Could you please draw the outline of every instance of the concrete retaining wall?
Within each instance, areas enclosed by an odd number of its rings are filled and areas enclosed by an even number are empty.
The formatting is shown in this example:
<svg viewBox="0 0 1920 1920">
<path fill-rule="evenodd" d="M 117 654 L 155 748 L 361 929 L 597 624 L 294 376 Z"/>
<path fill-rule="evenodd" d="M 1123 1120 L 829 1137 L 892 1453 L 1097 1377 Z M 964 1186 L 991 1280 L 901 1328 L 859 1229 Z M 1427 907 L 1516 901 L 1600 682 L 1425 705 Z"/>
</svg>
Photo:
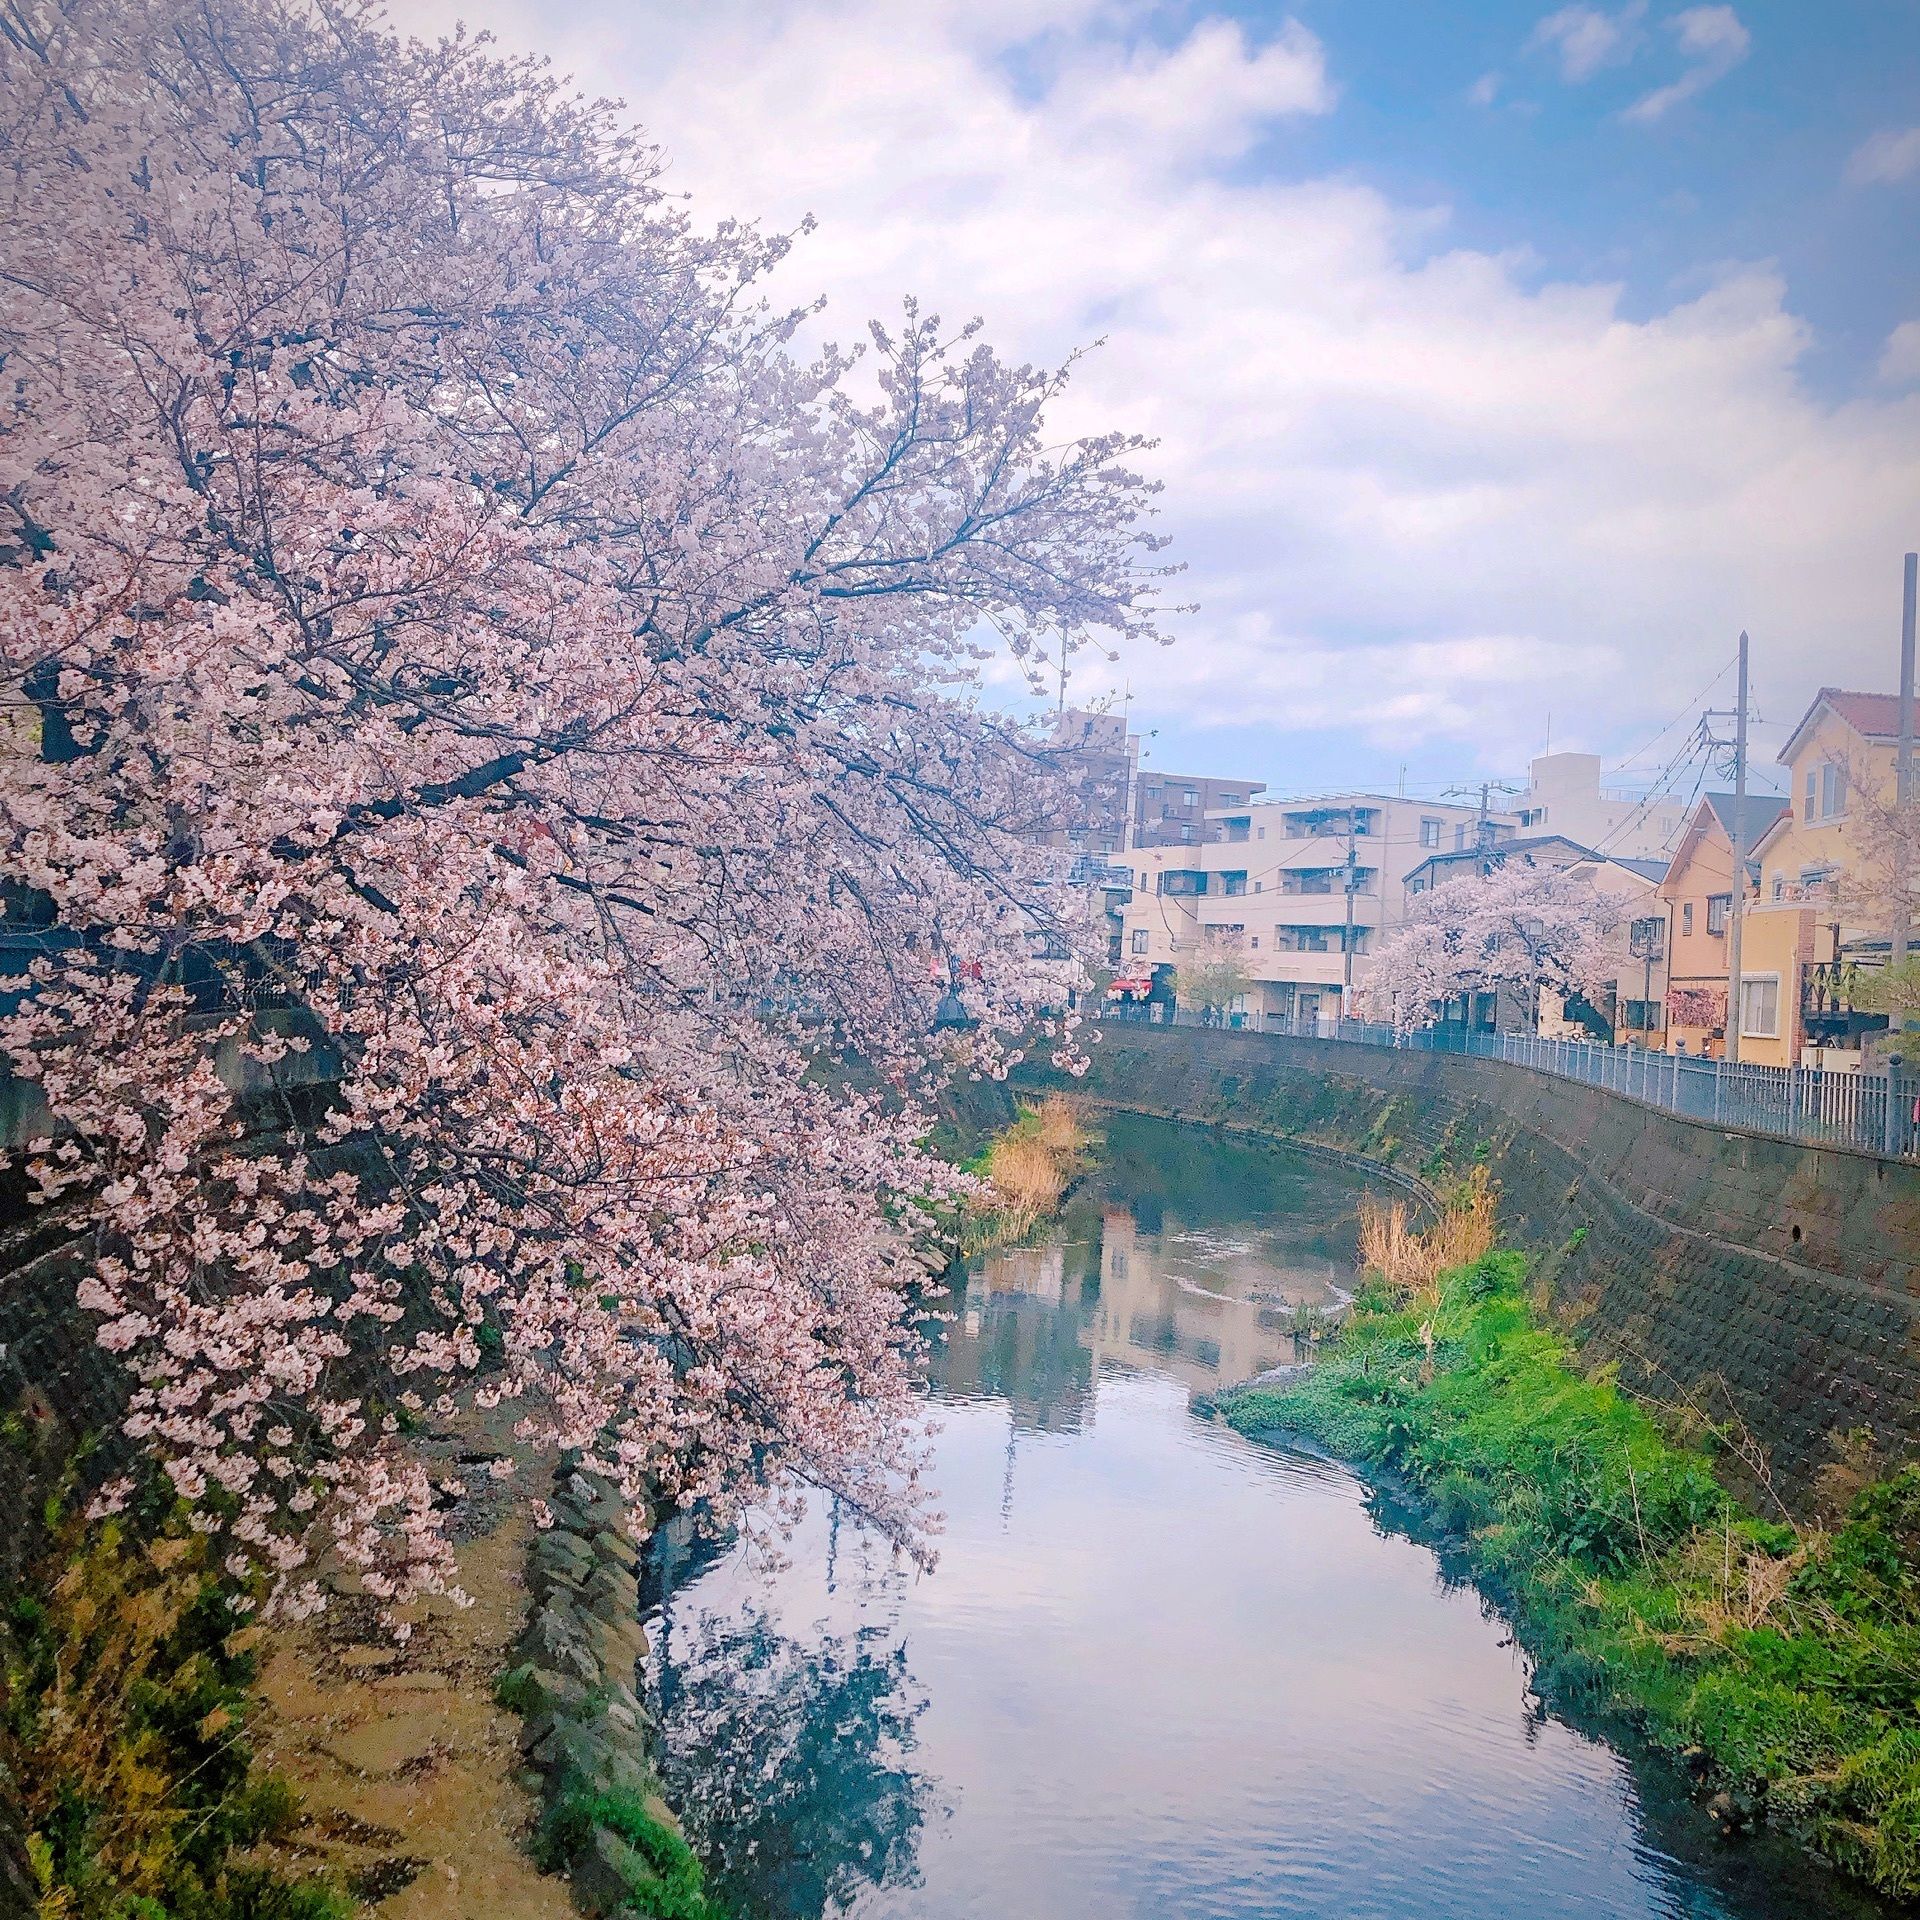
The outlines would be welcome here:
<svg viewBox="0 0 1920 1920">
<path fill-rule="evenodd" d="M 1489 1060 L 1263 1035 L 1140 1027 L 1107 1028 L 1085 1090 L 1104 1101 L 1174 1117 L 1232 1124 L 1368 1155 L 1436 1183 L 1459 1177 L 1478 1158 L 1498 1176 L 1505 1237 L 1535 1253 L 1546 1296 L 1595 1361 L 1616 1361 L 1626 1382 L 1669 1401 L 1694 1400 L 1717 1418 L 1733 1413 L 1763 1446 L 1776 1490 L 1795 1511 L 1817 1504 L 1820 1469 L 1837 1457 L 1841 1436 L 1865 1428 L 1886 1458 L 1920 1456 L 1920 1167 L 1688 1122 L 1589 1087 Z"/>
</svg>

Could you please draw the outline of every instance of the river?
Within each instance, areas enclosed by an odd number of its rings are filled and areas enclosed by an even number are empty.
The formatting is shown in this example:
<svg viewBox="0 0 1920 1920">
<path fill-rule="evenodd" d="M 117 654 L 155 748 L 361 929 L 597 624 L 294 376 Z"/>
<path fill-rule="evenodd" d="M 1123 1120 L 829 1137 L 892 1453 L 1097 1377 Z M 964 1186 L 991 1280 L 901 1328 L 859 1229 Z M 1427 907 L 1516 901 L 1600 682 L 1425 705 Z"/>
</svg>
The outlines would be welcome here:
<svg viewBox="0 0 1920 1920">
<path fill-rule="evenodd" d="M 746 1545 L 668 1565 L 652 1674 L 669 1788 L 737 1920 L 1335 1920 L 1537 1920 L 1543 1916 L 1836 1919 L 1874 1911 L 1780 1844 L 1719 1842 L 1661 1765 L 1633 1759 L 1543 1708 L 1507 1624 L 1339 1464 L 1252 1444 L 1191 1411 L 1192 1396 L 1295 1354 L 1286 1303 L 1328 1306 L 1350 1282 L 1360 1177 L 1284 1150 L 1129 1116 L 1112 1116 L 1098 1166 L 1044 1245 L 986 1255 L 954 1290 L 928 1382 L 945 1519 L 935 1570 L 919 1574 L 817 1500 L 780 1556 Z"/>
</svg>

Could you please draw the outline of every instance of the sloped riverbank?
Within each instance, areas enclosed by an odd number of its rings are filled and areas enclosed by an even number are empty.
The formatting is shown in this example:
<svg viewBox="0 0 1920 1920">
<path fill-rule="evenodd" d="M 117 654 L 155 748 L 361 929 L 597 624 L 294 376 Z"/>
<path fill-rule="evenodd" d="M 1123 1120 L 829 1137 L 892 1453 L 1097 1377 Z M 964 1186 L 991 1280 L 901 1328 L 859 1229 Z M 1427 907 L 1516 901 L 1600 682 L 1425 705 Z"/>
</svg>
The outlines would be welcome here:
<svg viewBox="0 0 1920 1920">
<path fill-rule="evenodd" d="M 1582 1373 L 1567 1341 L 1542 1324 L 1524 1290 L 1525 1258 L 1499 1252 L 1443 1275 L 1430 1293 L 1410 1298 L 1371 1282 L 1324 1359 L 1282 1381 L 1225 1394 L 1219 1404 L 1232 1427 L 1254 1438 L 1309 1437 L 1338 1457 L 1387 1471 L 1416 1492 L 1435 1526 L 1462 1550 L 1476 1580 L 1514 1613 L 1551 1698 L 1626 1720 L 1693 1771 L 1715 1817 L 1728 1829 L 1773 1824 L 1888 1895 L 1920 1896 L 1920 1467 L 1862 1489 L 1830 1531 L 1746 1512 L 1715 1475 L 1710 1431 L 1681 1435 L 1619 1389 L 1611 1375 Z"/>
</svg>

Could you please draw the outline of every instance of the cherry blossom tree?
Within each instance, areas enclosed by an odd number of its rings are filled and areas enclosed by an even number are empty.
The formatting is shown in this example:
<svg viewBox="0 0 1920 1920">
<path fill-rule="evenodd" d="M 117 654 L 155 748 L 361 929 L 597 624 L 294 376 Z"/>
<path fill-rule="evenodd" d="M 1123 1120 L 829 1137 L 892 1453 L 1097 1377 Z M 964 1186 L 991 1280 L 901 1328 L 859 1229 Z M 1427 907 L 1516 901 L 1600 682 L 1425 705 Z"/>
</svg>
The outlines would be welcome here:
<svg viewBox="0 0 1920 1920">
<path fill-rule="evenodd" d="M 967 1002 L 975 1069 L 1041 1005 L 1065 1003 L 1032 828 L 1048 816 L 1041 747 L 976 698 L 990 650 L 1050 674 L 1065 650 L 1153 638 L 1157 545 L 1129 440 L 1050 441 L 1043 423 L 1065 376 L 1012 365 L 913 307 L 858 351 L 799 351 L 799 321 L 756 292 L 787 239 L 693 220 L 619 116 L 469 38 L 403 43 L 355 0 L 10 0 L 1 18 L 0 651 L 13 743 L 0 780 L 0 867 L 12 920 L 40 929 L 42 950 L 0 1030 L 9 1070 L 36 1083 L 51 1118 L 26 1159 L 37 1200 L 72 1210 L 91 1235 L 80 1301 L 133 1380 L 127 1425 L 275 1607 L 314 1605 L 311 1559 L 325 1547 L 395 1604 L 448 1580 L 434 1487 L 400 1441 L 409 1418 L 510 1403 L 529 1443 L 581 1445 L 623 1482 L 730 1510 L 782 1471 L 822 1484 L 907 1540 L 921 1519 L 903 1238 L 957 1178 L 919 1148 L 935 1005 L 951 980 Z"/>
<path fill-rule="evenodd" d="M 1404 1032 L 1435 1023 L 1447 1000 L 1511 987 L 1522 993 L 1537 1019 L 1543 989 L 1592 997 L 1618 976 L 1622 961 L 1623 903 L 1579 874 L 1510 860 L 1486 874 L 1463 874 L 1416 896 L 1402 925 L 1382 941 L 1355 996 L 1363 1017 L 1387 1021 Z"/>
</svg>

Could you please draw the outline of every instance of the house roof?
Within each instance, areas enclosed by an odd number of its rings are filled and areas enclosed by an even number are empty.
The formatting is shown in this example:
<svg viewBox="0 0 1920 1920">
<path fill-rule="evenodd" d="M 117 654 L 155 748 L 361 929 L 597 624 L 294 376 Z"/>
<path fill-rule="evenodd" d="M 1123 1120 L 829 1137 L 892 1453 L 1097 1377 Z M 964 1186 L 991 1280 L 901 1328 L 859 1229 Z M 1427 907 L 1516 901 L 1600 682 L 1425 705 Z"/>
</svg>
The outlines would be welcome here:
<svg viewBox="0 0 1920 1920">
<path fill-rule="evenodd" d="M 1899 700 L 1897 695 L 1823 687 L 1817 693 L 1778 756 L 1783 765 L 1795 756 L 1803 737 L 1823 710 L 1832 712 L 1862 736 L 1872 740 L 1896 740 L 1899 733 Z"/>
<path fill-rule="evenodd" d="M 1603 857 L 1611 864 L 1620 867 L 1656 884 L 1663 880 L 1668 870 L 1668 861 L 1655 859 L 1626 858 L 1608 855 Z"/>
<path fill-rule="evenodd" d="M 1735 795 L 1719 793 L 1706 796 L 1705 804 L 1711 809 L 1731 844 L 1735 838 L 1735 823 L 1737 813 L 1743 829 L 1738 838 L 1750 852 L 1782 815 L 1790 811 L 1791 803 L 1787 798 L 1770 794 L 1745 796 L 1744 809 Z"/>
</svg>

